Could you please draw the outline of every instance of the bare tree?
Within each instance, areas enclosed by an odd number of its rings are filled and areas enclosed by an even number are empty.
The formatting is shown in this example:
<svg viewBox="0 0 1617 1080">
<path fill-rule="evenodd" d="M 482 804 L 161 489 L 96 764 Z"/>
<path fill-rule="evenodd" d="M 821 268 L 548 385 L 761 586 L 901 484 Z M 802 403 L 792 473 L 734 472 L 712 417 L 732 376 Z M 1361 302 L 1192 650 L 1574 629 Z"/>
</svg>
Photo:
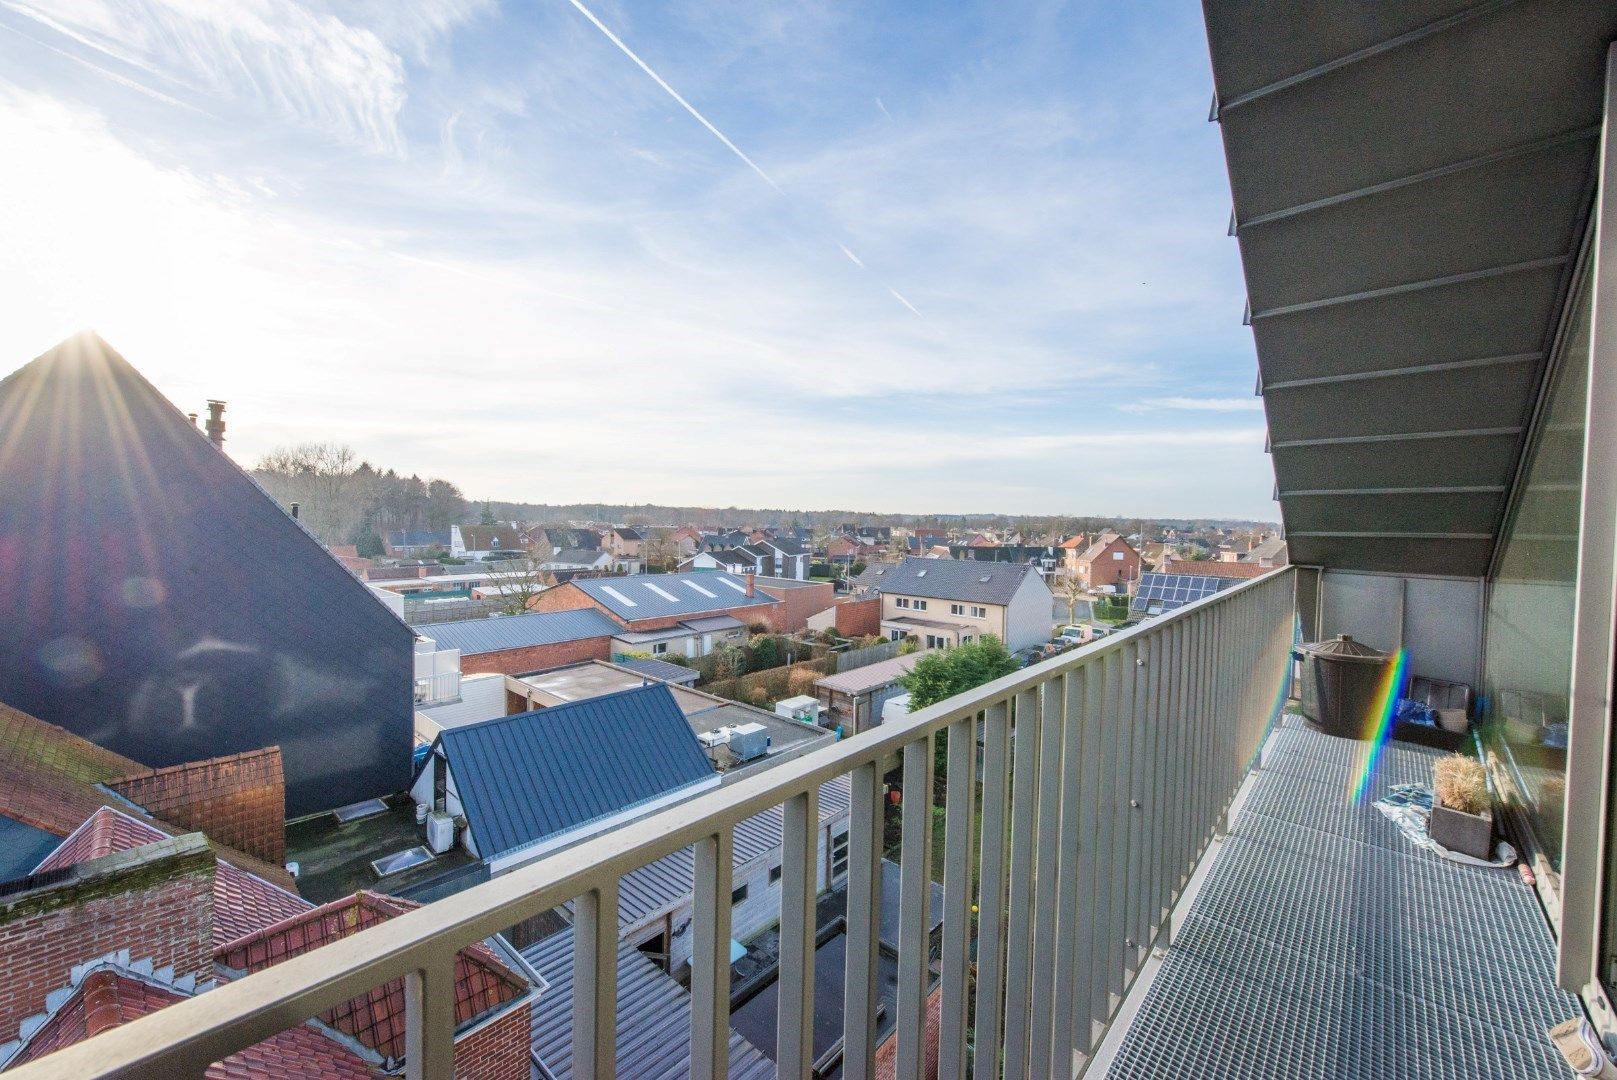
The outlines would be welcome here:
<svg viewBox="0 0 1617 1080">
<path fill-rule="evenodd" d="M 532 600 L 550 584 L 552 578 L 545 569 L 543 561 L 530 554 L 526 557 L 491 564 L 491 574 L 485 590 L 496 594 L 502 611 L 509 614 L 519 614 L 527 611 Z"/>
<path fill-rule="evenodd" d="M 1075 573 L 1058 577 L 1058 595 L 1067 603 L 1069 622 L 1075 621 L 1077 604 L 1085 598 L 1086 594 L 1082 581 Z"/>
</svg>

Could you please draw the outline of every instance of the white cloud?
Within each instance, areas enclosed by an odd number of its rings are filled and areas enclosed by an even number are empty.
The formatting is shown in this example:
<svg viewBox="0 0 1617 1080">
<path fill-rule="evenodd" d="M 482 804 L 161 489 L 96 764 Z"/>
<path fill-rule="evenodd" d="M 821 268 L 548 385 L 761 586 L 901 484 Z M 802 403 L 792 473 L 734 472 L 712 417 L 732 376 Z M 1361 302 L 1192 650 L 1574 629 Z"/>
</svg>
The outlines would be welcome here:
<svg viewBox="0 0 1617 1080">
<path fill-rule="evenodd" d="M 272 117 L 321 130 L 329 136 L 393 154 L 402 150 L 397 118 L 406 98 L 402 58 L 374 32 L 291 0 L 231 0 L 225 4 L 198 0 L 5 0 L 6 7 L 116 62 L 131 66 L 158 92 L 193 95 L 206 101 L 253 102 Z M 418 43 L 422 34 L 446 24 L 444 17 L 410 20 L 401 15 L 394 18 Z"/>
<path fill-rule="evenodd" d="M 1175 410 L 1226 413 L 1258 412 L 1263 410 L 1262 399 L 1255 396 L 1230 398 L 1208 397 L 1167 396 L 1117 404 L 1115 408 L 1120 411 L 1134 414 L 1165 410 Z"/>
</svg>

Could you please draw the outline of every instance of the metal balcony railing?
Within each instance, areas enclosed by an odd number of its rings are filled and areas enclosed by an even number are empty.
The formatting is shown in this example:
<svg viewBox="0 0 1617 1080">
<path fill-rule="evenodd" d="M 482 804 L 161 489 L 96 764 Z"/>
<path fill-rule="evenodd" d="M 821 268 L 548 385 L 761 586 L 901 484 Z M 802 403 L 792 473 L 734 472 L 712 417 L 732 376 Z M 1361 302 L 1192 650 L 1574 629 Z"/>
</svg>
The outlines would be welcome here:
<svg viewBox="0 0 1617 1080">
<path fill-rule="evenodd" d="M 453 1076 L 454 956 L 468 944 L 575 898 L 574 1076 L 614 1074 L 618 883 L 625 873 L 690 845 L 696 862 L 691 1025 L 692 1076 L 723 1077 L 728 1064 L 732 831 L 738 822 L 777 804 L 785 810 L 777 1048 L 781 1076 L 807 1077 L 813 1052 L 817 792 L 822 782 L 849 773 L 853 792 L 846 956 L 844 1075 L 854 1080 L 872 1077 L 877 1000 L 884 773 L 898 754 L 903 776 L 897 1059 L 900 1078 L 923 1074 L 927 1000 L 934 969 L 928 946 L 935 736 L 947 731 L 939 1076 L 1071 1076 L 1080 1072 L 1106 1030 L 1253 760 L 1281 700 L 1294 626 L 1293 572 L 1284 569 L 1203 599 L 1157 619 L 581 843 L 499 878 L 122 1026 L 17 1070 L 16 1077 L 200 1077 L 207 1065 L 399 976 L 407 980 L 409 1077 Z"/>
<path fill-rule="evenodd" d="M 415 680 L 414 700 L 417 706 L 426 706 L 445 703 L 456 700 L 460 697 L 460 687 L 461 673 L 457 671 L 449 671 L 425 676 L 418 676 Z"/>
</svg>

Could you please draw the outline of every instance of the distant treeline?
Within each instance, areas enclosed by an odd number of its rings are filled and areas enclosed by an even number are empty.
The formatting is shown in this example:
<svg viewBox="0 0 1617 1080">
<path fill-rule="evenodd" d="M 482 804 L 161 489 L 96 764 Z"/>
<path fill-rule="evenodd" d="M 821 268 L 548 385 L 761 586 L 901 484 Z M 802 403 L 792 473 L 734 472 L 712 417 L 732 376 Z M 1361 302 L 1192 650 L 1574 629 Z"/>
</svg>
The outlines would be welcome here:
<svg viewBox="0 0 1617 1080">
<path fill-rule="evenodd" d="M 381 535 L 391 529 L 429 529 L 446 532 L 451 524 L 468 522 L 469 505 L 457 485 L 445 480 L 400 475 L 391 469 L 383 470 L 356 459 L 351 447 L 330 443 L 305 443 L 276 449 L 264 457 L 252 472 L 256 480 L 284 507 L 297 502 L 301 522 L 327 544 L 355 544 L 367 556 L 382 553 Z"/>
</svg>

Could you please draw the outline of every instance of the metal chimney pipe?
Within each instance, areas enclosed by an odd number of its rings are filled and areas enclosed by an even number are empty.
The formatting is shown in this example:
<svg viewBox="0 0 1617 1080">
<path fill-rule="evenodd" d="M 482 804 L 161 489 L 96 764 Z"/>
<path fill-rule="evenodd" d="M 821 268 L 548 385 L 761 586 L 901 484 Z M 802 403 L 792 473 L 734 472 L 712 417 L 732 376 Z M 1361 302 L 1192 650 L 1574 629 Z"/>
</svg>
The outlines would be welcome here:
<svg viewBox="0 0 1617 1080">
<path fill-rule="evenodd" d="M 210 399 L 207 403 L 209 415 L 206 424 L 206 432 L 209 439 L 216 447 L 222 450 L 224 440 L 225 424 L 223 417 L 225 405 L 224 401 Z"/>
</svg>

